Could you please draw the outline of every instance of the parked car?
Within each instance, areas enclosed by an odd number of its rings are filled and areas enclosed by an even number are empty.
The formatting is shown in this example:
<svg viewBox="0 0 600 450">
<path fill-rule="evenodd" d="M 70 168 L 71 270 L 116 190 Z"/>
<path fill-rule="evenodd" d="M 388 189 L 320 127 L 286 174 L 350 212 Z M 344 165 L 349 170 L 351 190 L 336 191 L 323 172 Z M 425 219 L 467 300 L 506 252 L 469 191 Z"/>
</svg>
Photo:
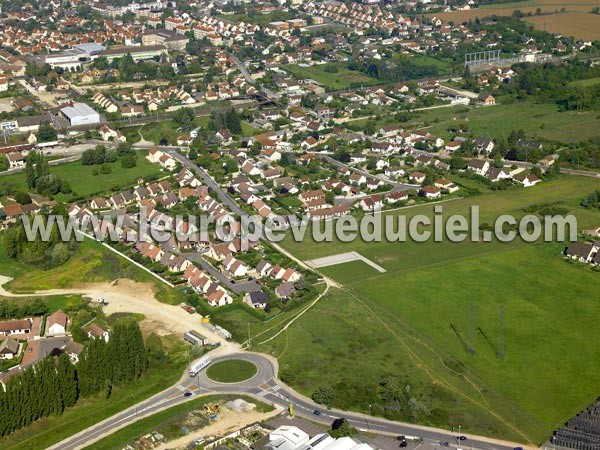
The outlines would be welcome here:
<svg viewBox="0 0 600 450">
<path fill-rule="evenodd" d="M 458 435 L 458 439 L 462 441 L 467 440 L 467 437 L 463 435 L 459 436 Z"/>
<path fill-rule="evenodd" d="M 444 441 L 440 441 L 439 444 L 441 446 L 448 447 L 449 445 L 449 443 Z"/>
<path fill-rule="evenodd" d="M 407 445 L 408 445 L 406 441 L 402 441 L 399 446 L 401 448 L 407 447 Z"/>
</svg>

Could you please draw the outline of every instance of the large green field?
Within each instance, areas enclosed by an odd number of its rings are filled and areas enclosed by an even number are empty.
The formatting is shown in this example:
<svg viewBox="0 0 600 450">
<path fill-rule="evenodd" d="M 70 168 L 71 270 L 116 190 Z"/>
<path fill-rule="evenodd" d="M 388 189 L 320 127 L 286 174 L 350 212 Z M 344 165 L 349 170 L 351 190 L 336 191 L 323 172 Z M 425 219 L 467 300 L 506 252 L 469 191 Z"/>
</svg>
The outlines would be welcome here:
<svg viewBox="0 0 600 450">
<path fill-rule="evenodd" d="M 581 141 L 597 136 L 600 123 L 600 117 L 597 111 L 576 112 L 572 111 L 559 111 L 557 105 L 545 103 L 536 103 L 528 101 L 509 104 L 501 104 L 485 107 L 474 107 L 456 106 L 433 109 L 417 112 L 403 127 L 426 127 L 428 131 L 443 138 L 447 138 L 452 136 L 448 131 L 449 127 L 464 123 L 468 131 L 478 136 L 488 134 L 493 138 L 508 137 L 513 130 L 523 129 L 530 138 L 539 138 L 568 143 Z M 358 121 L 353 121 L 348 124 L 353 130 L 362 130 L 368 119 Z M 387 123 L 397 123 L 392 115 L 382 116 L 379 125 Z"/>
<path fill-rule="evenodd" d="M 368 85 L 381 83 L 379 81 L 360 72 L 354 71 L 339 67 L 336 72 L 328 72 L 325 68 L 333 66 L 331 64 L 316 65 L 308 67 L 302 67 L 296 64 L 285 65 L 281 67 L 298 79 L 310 78 L 328 88 L 336 90 L 349 88 L 350 86 L 359 84 Z"/>
<path fill-rule="evenodd" d="M 318 387 L 334 387 L 342 381 L 346 386 L 376 384 L 388 376 L 398 377 L 412 388 L 417 403 L 422 403 L 429 412 L 415 415 L 412 420 L 448 427 L 460 424 L 465 430 L 510 438 L 518 441 L 540 443 L 550 436 L 551 431 L 594 400 L 600 392 L 600 376 L 594 362 L 600 355 L 600 330 L 595 323 L 600 307 L 596 301 L 600 274 L 586 266 L 564 262 L 561 253 L 566 244 L 517 242 L 407 243 L 316 243 L 306 240 L 298 243 L 287 240 L 283 245 L 299 258 L 308 259 L 354 250 L 375 261 L 388 271 L 382 274 L 357 261 L 320 270 L 344 285 L 342 290 L 335 290 L 279 337 L 263 345 L 261 349 L 280 357 L 281 372 L 301 391 L 309 395 Z M 583 209 L 577 204 L 586 193 L 600 188 L 600 181 L 589 178 L 563 177 L 531 188 L 496 192 L 444 203 L 444 215 L 466 213 L 471 205 L 481 205 L 481 221 L 490 223 L 497 215 L 507 213 L 517 216 L 540 211 L 547 202 L 577 215 L 579 229 L 600 224 L 600 213 Z M 497 359 L 501 305 L 505 315 L 504 335 L 505 359 Z M 433 214 L 430 205 L 398 211 L 390 214 Z M 469 355 L 471 304 L 473 308 L 473 343 L 475 354 Z"/>
<path fill-rule="evenodd" d="M 145 157 L 148 151 L 143 150 L 138 152 L 137 164 L 134 168 L 123 169 L 119 161 L 107 164 L 111 169 L 111 173 L 107 174 L 100 173 L 100 166 L 84 166 L 80 161 L 50 166 L 50 173 L 55 174 L 70 183 L 73 194 L 60 194 L 56 196 L 57 200 L 64 201 L 75 195 L 86 197 L 110 194 L 122 187 L 134 184 L 136 179 L 160 174 L 160 165 L 150 163 Z M 0 185 L 12 185 L 15 190 L 27 192 L 26 175 L 23 171 L 21 172 L 0 177 Z M 99 173 L 94 175 L 95 171 Z"/>
</svg>

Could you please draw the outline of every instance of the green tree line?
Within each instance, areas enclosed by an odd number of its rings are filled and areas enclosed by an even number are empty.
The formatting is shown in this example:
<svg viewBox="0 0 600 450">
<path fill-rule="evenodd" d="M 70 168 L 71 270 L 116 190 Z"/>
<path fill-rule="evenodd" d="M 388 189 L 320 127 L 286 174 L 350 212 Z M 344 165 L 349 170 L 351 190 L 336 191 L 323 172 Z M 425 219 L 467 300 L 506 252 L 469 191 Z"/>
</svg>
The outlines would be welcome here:
<svg viewBox="0 0 600 450">
<path fill-rule="evenodd" d="M 53 415 L 61 415 L 65 409 L 74 406 L 80 397 L 90 396 L 102 392 L 108 398 L 114 385 L 131 382 L 140 378 L 147 368 L 148 356 L 138 324 L 133 321 L 120 321 L 116 323 L 108 343 L 101 339 L 91 340 L 86 346 L 80 356 L 80 362 L 74 366 L 65 353 L 49 356 L 33 366 L 27 367 L 20 376 L 14 376 L 7 381 L 5 390 L 0 389 L 0 435 L 4 436 L 29 425 L 42 418 Z"/>
</svg>

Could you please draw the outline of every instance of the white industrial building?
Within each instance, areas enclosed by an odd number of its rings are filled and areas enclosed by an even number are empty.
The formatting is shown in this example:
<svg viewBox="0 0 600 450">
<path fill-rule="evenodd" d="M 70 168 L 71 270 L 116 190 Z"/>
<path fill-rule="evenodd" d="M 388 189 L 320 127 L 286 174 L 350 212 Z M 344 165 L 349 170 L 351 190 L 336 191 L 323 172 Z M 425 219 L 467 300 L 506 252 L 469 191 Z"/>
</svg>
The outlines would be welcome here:
<svg viewBox="0 0 600 450">
<path fill-rule="evenodd" d="M 375 450 L 371 446 L 365 443 L 359 443 L 350 437 L 334 438 L 325 433 L 318 434 L 310 439 L 309 435 L 297 427 L 293 426 L 281 426 L 269 434 L 268 442 L 264 444 L 262 448 L 269 450 Z"/>
<path fill-rule="evenodd" d="M 69 122 L 71 126 L 75 126 L 88 125 L 100 123 L 100 114 L 86 104 L 82 103 L 75 103 L 71 106 L 64 107 L 60 110 L 62 114 Z"/>
<path fill-rule="evenodd" d="M 53 68 L 59 67 L 65 70 L 73 71 L 81 68 L 83 64 L 96 58 L 100 52 L 106 49 L 106 47 L 100 44 L 94 43 L 83 43 L 74 45 L 72 49 L 66 50 L 61 52 L 45 55 L 41 55 L 38 57 L 40 61 L 49 65 Z"/>
</svg>

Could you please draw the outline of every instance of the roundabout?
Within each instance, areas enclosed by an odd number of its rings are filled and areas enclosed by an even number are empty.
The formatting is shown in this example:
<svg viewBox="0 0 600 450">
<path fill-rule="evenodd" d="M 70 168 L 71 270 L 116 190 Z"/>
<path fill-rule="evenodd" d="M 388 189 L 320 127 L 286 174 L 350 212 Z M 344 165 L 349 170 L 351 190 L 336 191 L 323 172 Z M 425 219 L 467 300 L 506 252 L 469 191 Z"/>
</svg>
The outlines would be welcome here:
<svg viewBox="0 0 600 450">
<path fill-rule="evenodd" d="M 206 377 L 215 382 L 224 383 L 240 383 L 251 379 L 258 374 L 258 369 L 256 365 L 248 360 L 240 359 L 228 359 L 226 360 L 218 361 L 212 364 L 206 369 Z"/>
<path fill-rule="evenodd" d="M 229 392 L 235 390 L 239 392 L 247 392 L 252 389 L 273 379 L 275 375 L 273 367 L 269 360 L 263 356 L 258 354 L 247 352 L 249 353 L 236 353 L 228 355 L 213 357 L 210 365 L 205 369 L 200 371 L 196 377 L 192 377 L 184 384 L 195 384 L 202 390 L 206 391 L 221 392 Z"/>
</svg>

